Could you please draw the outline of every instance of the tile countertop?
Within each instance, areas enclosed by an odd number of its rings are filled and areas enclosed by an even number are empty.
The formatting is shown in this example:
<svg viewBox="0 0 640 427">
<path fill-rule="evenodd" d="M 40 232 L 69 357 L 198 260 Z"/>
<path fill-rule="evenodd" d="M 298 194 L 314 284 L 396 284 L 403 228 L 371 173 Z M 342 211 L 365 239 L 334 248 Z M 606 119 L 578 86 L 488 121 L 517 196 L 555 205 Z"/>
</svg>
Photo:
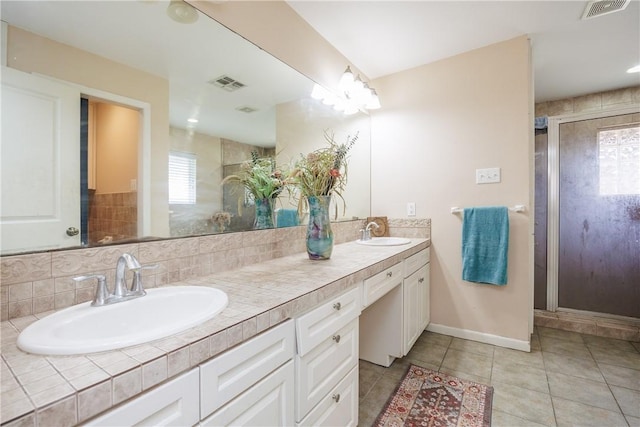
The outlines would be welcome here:
<svg viewBox="0 0 640 427">
<path fill-rule="evenodd" d="M 430 239 L 412 238 L 408 245 L 375 247 L 365 246 L 352 242 L 336 245 L 329 261 L 310 261 L 305 253 L 281 258 L 207 276 L 170 284 L 211 286 L 225 291 L 229 297 L 229 306 L 213 319 L 179 334 L 144 344 L 119 350 L 75 356 L 41 356 L 24 353 L 16 347 L 18 333 L 31 323 L 49 313 L 13 319 L 0 323 L 2 364 L 0 373 L 2 398 L 1 425 L 45 425 L 38 421 L 55 419 L 58 426 L 73 425 L 88 419 L 164 381 L 190 369 L 218 354 L 287 319 L 303 313 L 331 297 L 356 286 L 363 280 L 395 264 L 430 245 Z"/>
</svg>

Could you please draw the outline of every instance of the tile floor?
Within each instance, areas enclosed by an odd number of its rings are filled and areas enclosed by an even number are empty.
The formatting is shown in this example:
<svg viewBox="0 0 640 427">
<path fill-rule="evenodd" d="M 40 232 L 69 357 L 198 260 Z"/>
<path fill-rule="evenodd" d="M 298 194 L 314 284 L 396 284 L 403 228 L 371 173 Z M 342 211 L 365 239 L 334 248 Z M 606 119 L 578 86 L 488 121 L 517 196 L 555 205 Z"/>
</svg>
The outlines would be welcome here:
<svg viewBox="0 0 640 427">
<path fill-rule="evenodd" d="M 557 426 L 640 427 L 640 343 L 620 340 L 536 326 L 532 339 L 532 351 L 528 353 L 428 332 L 424 332 L 406 357 L 395 361 L 388 369 L 360 360 L 360 402 L 359 427 L 370 426 L 400 381 L 410 363 L 494 386 L 492 427 L 541 426 Z"/>
</svg>

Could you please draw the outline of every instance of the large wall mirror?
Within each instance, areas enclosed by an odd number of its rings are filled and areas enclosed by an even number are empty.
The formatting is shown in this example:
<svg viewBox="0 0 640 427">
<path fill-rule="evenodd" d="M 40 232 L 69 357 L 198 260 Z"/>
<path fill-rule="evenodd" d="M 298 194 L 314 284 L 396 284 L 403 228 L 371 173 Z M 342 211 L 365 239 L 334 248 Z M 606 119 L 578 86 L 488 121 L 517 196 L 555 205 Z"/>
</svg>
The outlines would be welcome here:
<svg viewBox="0 0 640 427">
<path fill-rule="evenodd" d="M 0 3 L 3 26 L 2 128 L 2 255 L 42 250 L 247 230 L 253 229 L 252 201 L 246 199 L 238 212 L 237 193 L 220 184 L 226 175 L 235 173 L 253 154 L 275 158 L 282 165 L 325 145 L 324 132 L 329 129 L 340 140 L 358 133 L 358 142 L 351 151 L 345 210 L 339 209 L 339 219 L 363 218 L 370 214 L 370 120 L 364 112 L 346 116 L 310 97 L 314 82 L 205 15 L 182 2 L 159 0 L 123 1 L 4 1 Z M 292 210 L 291 201 L 276 202 L 276 210 Z"/>
</svg>

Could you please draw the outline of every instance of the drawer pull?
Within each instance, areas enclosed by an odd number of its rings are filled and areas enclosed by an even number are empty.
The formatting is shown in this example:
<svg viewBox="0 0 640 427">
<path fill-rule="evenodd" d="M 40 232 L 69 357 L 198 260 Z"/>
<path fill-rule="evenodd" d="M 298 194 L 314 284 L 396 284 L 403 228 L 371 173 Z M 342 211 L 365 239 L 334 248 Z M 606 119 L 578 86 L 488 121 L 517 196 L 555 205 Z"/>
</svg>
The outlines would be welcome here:
<svg viewBox="0 0 640 427">
<path fill-rule="evenodd" d="M 341 394 L 337 393 L 332 396 L 332 398 L 337 404 L 340 400 L 340 395 Z"/>
<path fill-rule="evenodd" d="M 426 278 L 422 277 L 418 280 L 419 283 L 423 283 L 425 279 Z"/>
<path fill-rule="evenodd" d="M 390 276 L 391 278 L 393 273 L 394 272 L 390 271 L 386 273 L 386 276 L 390 278 Z"/>
<path fill-rule="evenodd" d="M 341 308 L 341 304 L 342 303 L 338 302 L 334 304 L 333 303 L 333 307 L 334 309 L 339 311 Z"/>
<path fill-rule="evenodd" d="M 342 337 L 338 334 L 339 335 L 335 335 L 331 338 L 337 343 L 339 343 L 341 338 Z"/>
</svg>

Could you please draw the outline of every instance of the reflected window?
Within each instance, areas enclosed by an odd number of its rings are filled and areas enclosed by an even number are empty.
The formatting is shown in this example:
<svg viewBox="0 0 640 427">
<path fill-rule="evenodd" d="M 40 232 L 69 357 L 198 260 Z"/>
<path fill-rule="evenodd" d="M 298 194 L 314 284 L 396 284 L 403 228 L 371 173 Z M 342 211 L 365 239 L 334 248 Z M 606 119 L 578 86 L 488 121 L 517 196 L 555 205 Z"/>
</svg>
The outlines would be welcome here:
<svg viewBox="0 0 640 427">
<path fill-rule="evenodd" d="M 185 204 L 194 205 L 196 202 L 196 156 L 190 153 L 176 152 L 169 153 L 169 204 Z"/>
<path fill-rule="evenodd" d="M 635 125 L 613 129 L 601 130 L 598 133 L 599 155 L 599 178 L 600 186 L 599 190 L 601 195 L 621 195 L 640 194 L 640 126 Z"/>
</svg>

